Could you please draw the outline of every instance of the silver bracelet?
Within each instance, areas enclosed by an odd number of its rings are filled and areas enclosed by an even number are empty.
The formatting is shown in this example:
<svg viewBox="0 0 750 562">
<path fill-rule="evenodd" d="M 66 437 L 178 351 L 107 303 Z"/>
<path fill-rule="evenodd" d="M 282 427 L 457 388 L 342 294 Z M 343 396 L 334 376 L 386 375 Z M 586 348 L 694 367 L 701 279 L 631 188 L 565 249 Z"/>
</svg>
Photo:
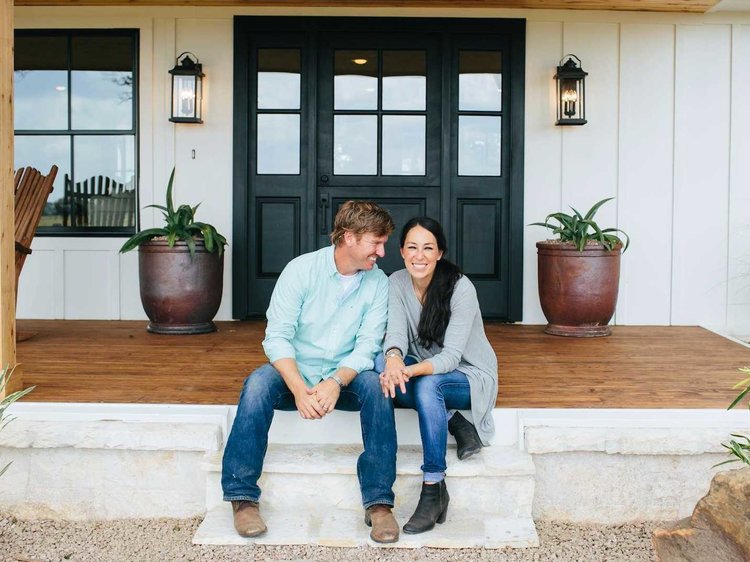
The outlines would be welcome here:
<svg viewBox="0 0 750 562">
<path fill-rule="evenodd" d="M 403 355 L 400 349 L 400 348 L 395 347 L 391 347 L 386 351 L 385 356 L 386 358 L 397 357 L 403 359 Z"/>
</svg>

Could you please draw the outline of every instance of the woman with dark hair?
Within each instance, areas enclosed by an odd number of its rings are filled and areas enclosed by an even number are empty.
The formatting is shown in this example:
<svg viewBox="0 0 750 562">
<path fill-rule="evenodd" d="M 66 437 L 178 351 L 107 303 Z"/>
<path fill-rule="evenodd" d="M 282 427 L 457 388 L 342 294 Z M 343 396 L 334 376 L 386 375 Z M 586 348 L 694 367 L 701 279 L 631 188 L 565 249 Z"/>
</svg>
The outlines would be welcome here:
<svg viewBox="0 0 750 562">
<path fill-rule="evenodd" d="M 445 482 L 447 437 L 449 431 L 456 438 L 458 458 L 462 460 L 480 451 L 494 435 L 493 410 L 497 394 L 497 358 L 485 334 L 475 288 L 456 265 L 444 258 L 447 246 L 443 229 L 437 221 L 427 217 L 416 217 L 407 222 L 401 233 L 400 246 L 405 269 L 394 272 L 389 279 L 389 307 L 387 333 L 384 343 L 385 363 L 380 382 L 384 393 L 393 397 L 395 406 L 417 410 L 423 450 L 423 483 L 419 503 L 413 515 L 403 528 L 407 534 L 424 532 L 445 521 L 449 499 Z M 473 424 L 455 410 L 470 410 Z"/>
</svg>

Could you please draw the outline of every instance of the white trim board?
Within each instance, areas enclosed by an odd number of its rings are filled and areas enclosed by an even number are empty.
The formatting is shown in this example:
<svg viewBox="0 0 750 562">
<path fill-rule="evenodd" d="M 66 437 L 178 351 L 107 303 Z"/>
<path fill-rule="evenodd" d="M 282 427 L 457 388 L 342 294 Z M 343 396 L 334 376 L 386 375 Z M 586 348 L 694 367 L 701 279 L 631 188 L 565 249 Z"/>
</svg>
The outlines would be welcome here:
<svg viewBox="0 0 750 562">
<path fill-rule="evenodd" d="M 497 431 L 494 444 L 501 446 L 517 446 L 523 450 L 525 431 L 531 427 L 544 427 L 564 429 L 658 430 L 671 429 L 682 431 L 693 429 L 722 431 L 728 434 L 750 427 L 750 415 L 743 410 L 731 411 L 711 409 L 515 409 L 496 408 L 493 413 Z M 216 423 L 226 438 L 237 407 L 230 405 L 116 404 L 51 403 L 15 403 L 7 412 L 19 419 L 33 421 L 119 421 L 153 423 Z M 360 433 L 356 412 L 335 412 L 324 420 L 316 421 L 301 420 L 296 412 L 276 412 L 270 435 L 271 443 L 330 443 L 334 444 L 358 442 Z M 396 410 L 399 440 L 401 444 L 415 445 L 420 443 L 416 413 L 410 410 Z M 5 431 L 12 431 L 12 423 Z"/>
</svg>

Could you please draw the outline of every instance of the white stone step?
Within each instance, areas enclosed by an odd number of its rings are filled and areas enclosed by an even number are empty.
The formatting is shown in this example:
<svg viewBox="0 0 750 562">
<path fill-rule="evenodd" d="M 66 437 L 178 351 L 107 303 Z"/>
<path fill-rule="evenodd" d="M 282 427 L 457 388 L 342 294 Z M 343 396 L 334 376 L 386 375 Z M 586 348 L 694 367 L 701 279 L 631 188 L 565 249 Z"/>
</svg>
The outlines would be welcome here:
<svg viewBox="0 0 750 562">
<path fill-rule="evenodd" d="M 261 504 L 288 510 L 316 510 L 322 506 L 355 510 L 361 508 L 361 497 L 356 472 L 356 461 L 362 449 L 360 445 L 271 445 L 268 449 L 262 476 L 259 482 L 262 491 Z M 469 504 L 475 513 L 493 517 L 531 517 L 534 488 L 534 465 L 530 455 L 511 447 L 485 447 L 479 454 L 460 462 L 456 457 L 455 448 L 450 447 L 447 456 L 447 481 L 449 492 L 456 505 Z M 397 507 L 404 505 L 413 508 L 418 501 L 421 483 L 422 450 L 417 446 L 399 446 L 397 461 L 397 478 L 394 487 Z M 222 503 L 220 456 L 216 455 L 204 466 L 208 472 L 206 498 L 208 511 Z"/>
<path fill-rule="evenodd" d="M 253 539 L 242 538 L 234 531 L 230 504 L 226 503 L 210 510 L 193 538 L 193 544 L 216 545 L 298 545 L 307 544 L 334 547 L 358 547 L 362 546 L 404 548 L 432 547 L 437 548 L 485 548 L 490 549 L 535 547 L 540 545 L 533 520 L 529 517 L 525 518 L 479 517 L 449 507 L 446 522 L 425 533 L 415 535 L 401 534 L 399 542 L 387 545 L 376 543 L 369 538 L 370 529 L 364 523 L 362 509 L 329 509 L 286 511 L 260 508 L 268 527 L 268 533 Z M 403 506 L 395 510 L 396 518 L 402 527 L 413 511 Z"/>
<path fill-rule="evenodd" d="M 261 479 L 261 510 L 269 526 L 268 534 L 255 540 L 240 538 L 233 529 L 231 507 L 223 501 L 220 483 L 222 458 L 217 454 L 209 458 L 203 467 L 207 472 L 207 516 L 194 537 L 195 544 L 308 544 L 355 547 L 373 543 L 363 520 L 360 491 L 356 474 L 356 460 L 362 449 L 362 445 L 288 445 L 270 444 Z M 451 498 L 447 522 L 428 533 L 419 535 L 403 535 L 397 546 L 412 548 L 427 546 L 447 548 L 485 547 L 491 548 L 536 546 L 538 541 L 532 518 L 535 467 L 530 455 L 514 447 L 486 447 L 478 454 L 464 461 L 457 460 L 454 446 L 448 449 L 447 487 Z M 421 446 L 399 446 L 397 462 L 397 478 L 394 487 L 396 498 L 395 511 L 401 526 L 407 521 L 417 504 L 421 487 Z"/>
</svg>

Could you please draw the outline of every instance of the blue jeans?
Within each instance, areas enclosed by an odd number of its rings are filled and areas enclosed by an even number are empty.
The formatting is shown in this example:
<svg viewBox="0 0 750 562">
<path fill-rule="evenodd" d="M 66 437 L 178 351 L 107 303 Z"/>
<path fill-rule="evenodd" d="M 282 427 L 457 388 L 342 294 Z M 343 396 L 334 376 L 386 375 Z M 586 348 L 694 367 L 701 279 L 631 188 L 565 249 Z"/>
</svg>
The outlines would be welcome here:
<svg viewBox="0 0 750 562">
<path fill-rule="evenodd" d="M 225 501 L 240 500 L 259 501 L 261 491 L 257 483 L 261 474 L 268 443 L 268 433 L 276 410 L 295 411 L 296 407 L 294 397 L 277 370 L 271 364 L 264 364 L 245 379 L 236 415 L 224 452 L 222 474 L 222 486 Z M 378 374 L 373 371 L 366 371 L 358 374 L 350 384 L 342 390 L 335 409 L 350 411 L 359 411 L 364 449 L 357 462 L 357 470 L 364 508 L 379 504 L 394 505 L 394 494 L 392 490 L 396 475 L 396 433 L 392 401 L 383 396 L 379 382 Z"/>
<path fill-rule="evenodd" d="M 457 370 L 448 373 L 420 376 L 416 376 L 406 383 L 406 391 L 404 395 L 397 387 L 394 402 L 395 407 L 417 410 L 423 451 L 423 464 L 421 468 L 425 482 L 440 482 L 443 478 L 447 467 L 446 460 L 449 410 L 467 410 L 471 408 L 470 387 L 466 375 Z M 381 356 L 376 357 L 376 370 L 383 371 L 384 365 Z M 405 365 L 413 364 L 417 362 L 412 356 L 406 356 Z"/>
</svg>

